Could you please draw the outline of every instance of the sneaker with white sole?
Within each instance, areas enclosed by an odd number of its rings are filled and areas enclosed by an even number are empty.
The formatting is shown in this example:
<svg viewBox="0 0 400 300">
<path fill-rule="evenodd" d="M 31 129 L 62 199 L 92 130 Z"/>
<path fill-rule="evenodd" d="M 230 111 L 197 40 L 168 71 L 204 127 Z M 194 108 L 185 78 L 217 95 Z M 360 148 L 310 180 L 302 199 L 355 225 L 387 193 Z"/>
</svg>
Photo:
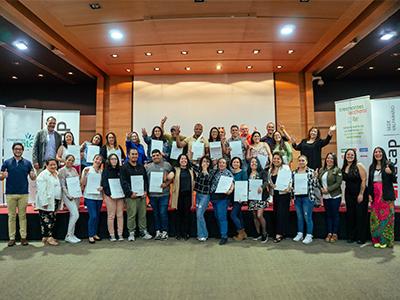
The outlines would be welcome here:
<svg viewBox="0 0 400 300">
<path fill-rule="evenodd" d="M 74 244 L 79 243 L 72 237 L 74 236 L 69 236 L 69 235 L 65 237 L 65 242 L 72 243 L 70 244 Z"/>
<path fill-rule="evenodd" d="M 149 234 L 147 230 L 143 230 L 141 234 L 141 238 L 147 240 L 149 240 L 153 238 L 152 235 Z"/>
<path fill-rule="evenodd" d="M 168 233 L 165 231 L 164 230 L 161 234 L 161 235 L 160 239 L 163 240 L 167 240 L 168 238 Z"/>
<path fill-rule="evenodd" d="M 263 235 L 265 234 L 263 234 L 261 239 L 261 243 L 267 243 L 269 238 L 268 235 L 268 234 Z"/>
<path fill-rule="evenodd" d="M 135 241 L 135 236 L 134 232 L 131 232 L 128 238 L 128 241 Z"/>
<path fill-rule="evenodd" d="M 153 239 L 157 240 L 161 240 L 161 235 L 162 235 L 160 231 L 158 229 L 156 232 L 155 238 Z"/>
<path fill-rule="evenodd" d="M 203 242 L 207 241 L 207 238 L 205 237 L 201 237 L 197 238 L 199 240 L 197 241 Z"/>
<path fill-rule="evenodd" d="M 257 241 L 262 239 L 262 236 L 260 235 L 255 237 L 254 236 L 253 241 Z"/>
<path fill-rule="evenodd" d="M 115 242 L 116 240 L 115 235 L 110 235 L 110 240 L 111 242 Z"/>
<path fill-rule="evenodd" d="M 119 235 L 118 241 L 124 241 L 124 239 L 122 235 L 120 237 Z"/>
<path fill-rule="evenodd" d="M 303 241 L 301 241 L 305 244 L 309 244 L 312 243 L 313 239 L 313 236 L 311 234 L 307 234 Z"/>
<path fill-rule="evenodd" d="M 78 243 L 81 242 L 81 239 L 80 239 L 74 235 L 72 236 L 74 240 Z"/>
<path fill-rule="evenodd" d="M 303 233 L 299 232 L 297 234 L 293 239 L 293 241 L 298 242 L 302 240 L 303 238 Z"/>
</svg>

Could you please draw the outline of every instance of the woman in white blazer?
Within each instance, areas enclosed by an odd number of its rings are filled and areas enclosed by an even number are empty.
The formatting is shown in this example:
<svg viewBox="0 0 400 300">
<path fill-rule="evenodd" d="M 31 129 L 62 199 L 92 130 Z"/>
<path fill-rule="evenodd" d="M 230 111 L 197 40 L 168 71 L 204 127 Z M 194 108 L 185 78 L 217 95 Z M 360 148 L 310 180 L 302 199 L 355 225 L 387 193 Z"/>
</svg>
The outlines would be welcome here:
<svg viewBox="0 0 400 300">
<path fill-rule="evenodd" d="M 56 211 L 60 205 L 62 194 L 61 186 L 57 170 L 57 161 L 54 159 L 50 159 L 46 161 L 46 169 L 38 175 L 37 180 L 36 209 L 38 207 L 39 212 L 42 236 L 42 242 L 49 245 L 56 246 L 58 245 L 58 241 L 53 237 L 54 233 L 53 231 L 56 223 Z"/>
</svg>

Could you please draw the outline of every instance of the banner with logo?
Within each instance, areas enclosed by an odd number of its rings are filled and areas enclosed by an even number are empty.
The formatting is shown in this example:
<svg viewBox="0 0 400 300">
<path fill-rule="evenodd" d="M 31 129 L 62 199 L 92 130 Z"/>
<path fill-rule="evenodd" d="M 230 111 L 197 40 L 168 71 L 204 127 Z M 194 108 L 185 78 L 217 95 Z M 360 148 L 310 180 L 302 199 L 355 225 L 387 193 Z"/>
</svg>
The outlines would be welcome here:
<svg viewBox="0 0 400 300">
<path fill-rule="evenodd" d="M 12 147 L 13 143 L 18 142 L 22 143 L 24 146 L 24 150 L 23 157 L 31 161 L 32 161 L 32 156 L 34 140 L 37 132 L 41 129 L 42 119 L 42 110 L 33 109 L 11 108 L 6 108 L 4 112 L 4 122 L 3 133 L 4 139 L 3 143 L 4 155 L 4 160 L 13 157 Z M 29 202 L 34 202 L 35 193 L 36 187 L 35 182 L 30 182 L 29 186 L 30 192 L 30 197 Z"/>
<path fill-rule="evenodd" d="M 0 108 L 0 150 L 1 148 L 0 155 L 0 162 L 3 163 L 3 137 L 3 122 L 4 112 L 5 106 L 1 105 Z M 1 181 L 0 184 L 0 204 L 4 204 L 3 189 L 4 191 L 4 181 Z"/>
<path fill-rule="evenodd" d="M 335 102 L 336 123 L 337 129 L 337 149 L 339 166 L 343 165 L 344 154 L 347 149 L 352 148 L 356 150 L 358 159 L 364 166 L 368 167 L 371 162 L 372 157 L 371 154 L 372 137 L 371 130 L 371 110 L 370 99 L 369 95 L 364 97 L 354 98 Z"/>
<path fill-rule="evenodd" d="M 382 147 L 385 151 L 389 160 L 394 164 L 398 183 L 400 178 L 399 174 L 400 162 L 400 96 L 399 98 L 377 99 L 371 100 L 372 118 L 372 132 L 373 140 L 372 144 L 373 148 L 377 146 Z M 395 184 L 395 191 L 397 195 L 396 205 L 400 205 L 399 184 Z"/>
<path fill-rule="evenodd" d="M 47 127 L 46 126 L 46 122 L 47 118 L 51 116 L 55 117 L 57 122 L 55 130 L 63 136 L 65 132 L 70 131 L 73 133 L 76 146 L 79 145 L 80 125 L 80 111 L 70 110 L 43 110 L 43 128 Z"/>
</svg>

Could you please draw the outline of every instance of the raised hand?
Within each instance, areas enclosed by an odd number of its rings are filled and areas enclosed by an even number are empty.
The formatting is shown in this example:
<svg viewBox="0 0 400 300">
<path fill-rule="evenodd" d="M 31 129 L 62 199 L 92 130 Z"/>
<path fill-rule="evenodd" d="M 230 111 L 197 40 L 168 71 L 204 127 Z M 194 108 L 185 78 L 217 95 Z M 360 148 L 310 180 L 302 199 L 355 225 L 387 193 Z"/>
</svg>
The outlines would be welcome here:
<svg viewBox="0 0 400 300">
<path fill-rule="evenodd" d="M 389 162 L 387 162 L 386 165 L 385 169 L 385 173 L 390 175 L 391 173 L 392 175 L 392 171 L 389 166 Z"/>
<path fill-rule="evenodd" d="M 146 129 L 144 128 L 142 128 L 142 134 L 143 136 L 147 136 L 148 135 Z"/>
<path fill-rule="evenodd" d="M 167 120 L 167 116 L 164 116 L 161 120 L 161 124 L 165 124 L 165 123 Z"/>
</svg>

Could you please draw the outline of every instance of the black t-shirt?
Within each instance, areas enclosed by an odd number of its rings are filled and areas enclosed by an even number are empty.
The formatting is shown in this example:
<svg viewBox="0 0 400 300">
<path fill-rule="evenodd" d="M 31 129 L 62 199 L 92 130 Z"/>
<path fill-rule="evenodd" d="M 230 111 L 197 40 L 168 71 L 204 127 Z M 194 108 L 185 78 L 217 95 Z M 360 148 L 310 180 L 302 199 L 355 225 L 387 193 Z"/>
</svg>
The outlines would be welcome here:
<svg viewBox="0 0 400 300">
<path fill-rule="evenodd" d="M 192 183 L 191 177 L 190 173 L 188 169 L 182 169 L 181 167 L 180 172 L 180 186 L 179 188 L 180 192 L 190 192 L 192 189 L 191 185 Z"/>
</svg>

